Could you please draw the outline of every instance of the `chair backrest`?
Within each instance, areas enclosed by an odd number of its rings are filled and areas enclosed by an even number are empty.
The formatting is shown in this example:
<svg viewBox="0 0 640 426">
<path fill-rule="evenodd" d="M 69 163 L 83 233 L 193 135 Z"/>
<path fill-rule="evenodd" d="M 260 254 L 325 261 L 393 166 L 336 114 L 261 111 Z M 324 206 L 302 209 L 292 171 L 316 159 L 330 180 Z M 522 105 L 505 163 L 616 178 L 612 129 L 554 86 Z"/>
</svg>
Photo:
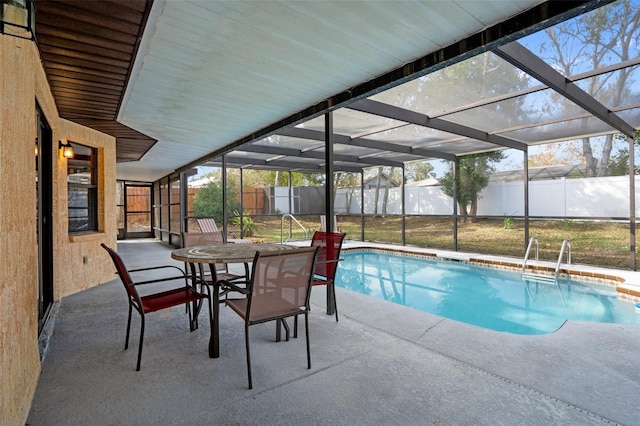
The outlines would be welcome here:
<svg viewBox="0 0 640 426">
<path fill-rule="evenodd" d="M 111 258 L 116 268 L 116 271 L 122 282 L 125 288 L 130 299 L 136 303 L 138 307 L 142 307 L 142 303 L 139 295 L 133 283 L 133 281 L 122 259 L 117 252 L 116 252 L 103 243 L 100 245 L 107 251 Z"/>
<path fill-rule="evenodd" d="M 224 244 L 222 231 L 214 231 L 212 232 L 200 232 L 202 233 L 186 232 L 182 232 L 182 247 L 191 247 L 205 245 Z M 219 272 L 228 272 L 227 264 L 216 264 L 215 269 Z M 201 263 L 198 267 L 204 276 L 204 270 Z"/>
<path fill-rule="evenodd" d="M 191 247 L 203 245 L 210 245 L 218 243 L 219 244 L 223 243 L 223 236 L 221 231 L 216 231 L 212 232 L 201 232 L 203 233 L 183 232 L 182 235 L 182 247 Z"/>
<path fill-rule="evenodd" d="M 300 307 L 309 308 L 309 298 L 314 266 L 319 249 L 315 247 L 305 247 L 262 254 L 258 251 L 254 258 L 249 289 L 246 319 L 251 322 L 257 322 L 270 320 L 300 312 Z"/>
<path fill-rule="evenodd" d="M 311 247 L 321 247 L 317 259 L 314 274 L 330 281 L 334 279 L 337 268 L 342 245 L 346 234 L 344 233 L 330 232 L 316 231 L 312 238 Z"/>
<path fill-rule="evenodd" d="M 196 220 L 200 228 L 201 232 L 206 233 L 215 232 L 219 232 L 219 230 L 215 221 L 213 218 L 198 218 Z"/>
</svg>

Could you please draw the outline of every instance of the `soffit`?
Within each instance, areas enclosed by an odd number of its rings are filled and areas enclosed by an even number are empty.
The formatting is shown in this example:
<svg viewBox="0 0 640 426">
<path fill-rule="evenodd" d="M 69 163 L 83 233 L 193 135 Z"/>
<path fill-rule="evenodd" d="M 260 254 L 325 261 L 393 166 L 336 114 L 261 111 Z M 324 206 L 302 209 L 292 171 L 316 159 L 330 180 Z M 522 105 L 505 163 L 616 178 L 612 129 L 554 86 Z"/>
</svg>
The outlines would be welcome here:
<svg viewBox="0 0 640 426">
<path fill-rule="evenodd" d="M 137 161 L 152 147 L 156 140 L 116 121 L 122 97 L 124 93 L 137 48 L 152 1 L 141 0 L 115 1 L 103 0 L 99 1 L 71 0 L 43 1 L 36 0 L 36 38 L 43 65 L 60 117 L 79 123 L 116 137 L 116 148 L 117 161 Z"/>
</svg>

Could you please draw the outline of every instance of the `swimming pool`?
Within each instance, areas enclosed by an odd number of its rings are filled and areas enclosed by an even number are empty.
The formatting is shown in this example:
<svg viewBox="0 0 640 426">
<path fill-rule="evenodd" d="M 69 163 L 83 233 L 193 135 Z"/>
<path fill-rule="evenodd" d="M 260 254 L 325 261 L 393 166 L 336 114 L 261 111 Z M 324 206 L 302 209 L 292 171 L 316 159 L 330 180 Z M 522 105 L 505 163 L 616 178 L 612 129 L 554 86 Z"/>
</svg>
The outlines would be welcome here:
<svg viewBox="0 0 640 426">
<path fill-rule="evenodd" d="M 636 313 L 633 302 L 618 299 L 614 287 L 565 279 L 560 279 L 557 284 L 532 281 L 523 281 L 520 273 L 450 261 L 440 261 L 393 253 L 367 250 L 351 251 L 343 251 L 337 273 L 336 282 L 337 286 L 463 322 L 494 330 L 527 335 L 549 333 L 558 329 L 567 320 L 613 323 L 640 323 L 640 313 Z"/>
</svg>

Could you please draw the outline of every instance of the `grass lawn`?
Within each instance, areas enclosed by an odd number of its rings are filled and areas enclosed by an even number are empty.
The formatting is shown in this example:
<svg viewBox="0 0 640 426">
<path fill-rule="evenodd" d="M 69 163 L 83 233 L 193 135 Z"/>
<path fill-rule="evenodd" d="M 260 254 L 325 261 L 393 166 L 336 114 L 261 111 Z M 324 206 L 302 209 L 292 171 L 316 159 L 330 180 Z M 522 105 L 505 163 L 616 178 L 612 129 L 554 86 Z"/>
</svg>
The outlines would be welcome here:
<svg viewBox="0 0 640 426">
<path fill-rule="evenodd" d="M 556 262 L 562 242 L 566 237 L 570 241 L 572 263 L 624 269 L 630 269 L 629 239 L 629 223 L 614 223 L 559 220 L 535 221 L 531 220 L 529 226 L 529 235 L 537 237 L 539 244 L 539 259 Z M 515 221 L 505 224 L 502 219 L 480 219 L 474 223 L 465 223 L 461 220 L 458 221 L 458 251 L 500 255 L 523 258 L 527 242 L 524 237 L 524 221 Z M 406 217 L 406 245 L 453 250 L 453 224 L 451 219 L 425 216 Z M 402 228 L 401 218 L 396 216 L 376 217 L 366 216 L 364 240 L 368 241 L 401 244 Z M 261 241 L 281 241 L 281 217 L 253 217 L 254 221 L 259 225 L 253 239 Z M 348 239 L 360 240 L 361 235 L 360 216 L 338 216 L 338 226 L 342 232 L 346 232 Z M 319 216 L 295 216 L 308 231 L 308 237 L 319 228 Z M 294 222 L 291 227 L 291 237 L 295 239 L 304 239 L 304 231 Z M 289 221 L 285 220 L 283 228 L 283 239 L 289 238 Z"/>
</svg>

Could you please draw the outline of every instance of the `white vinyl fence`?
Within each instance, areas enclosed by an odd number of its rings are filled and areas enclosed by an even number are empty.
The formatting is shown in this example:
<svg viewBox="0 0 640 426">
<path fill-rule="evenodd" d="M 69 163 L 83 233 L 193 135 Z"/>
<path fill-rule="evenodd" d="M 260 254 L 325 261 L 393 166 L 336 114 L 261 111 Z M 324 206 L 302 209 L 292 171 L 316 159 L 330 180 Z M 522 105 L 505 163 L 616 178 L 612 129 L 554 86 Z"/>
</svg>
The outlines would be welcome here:
<svg viewBox="0 0 640 426">
<path fill-rule="evenodd" d="M 579 218 L 604 217 L 629 217 L 629 176 L 611 177 L 566 179 L 530 181 L 529 186 L 529 215 L 537 217 L 575 217 Z M 524 216 L 524 186 L 522 182 L 499 182 L 489 184 L 481 194 L 478 206 L 478 216 Z M 451 215 L 453 210 L 452 198 L 445 195 L 439 186 L 405 188 L 405 213 L 411 215 Z M 339 214 L 360 214 L 361 189 L 339 189 L 334 203 L 335 211 Z M 401 188 L 392 188 L 388 194 L 386 214 L 401 214 Z M 364 214 L 374 214 L 375 189 L 364 190 Z M 381 187 L 379 195 L 377 214 L 383 213 L 384 191 Z M 635 176 L 636 198 L 640 205 L 638 176 Z M 640 212 L 640 206 L 636 210 L 636 217 Z"/>
</svg>

